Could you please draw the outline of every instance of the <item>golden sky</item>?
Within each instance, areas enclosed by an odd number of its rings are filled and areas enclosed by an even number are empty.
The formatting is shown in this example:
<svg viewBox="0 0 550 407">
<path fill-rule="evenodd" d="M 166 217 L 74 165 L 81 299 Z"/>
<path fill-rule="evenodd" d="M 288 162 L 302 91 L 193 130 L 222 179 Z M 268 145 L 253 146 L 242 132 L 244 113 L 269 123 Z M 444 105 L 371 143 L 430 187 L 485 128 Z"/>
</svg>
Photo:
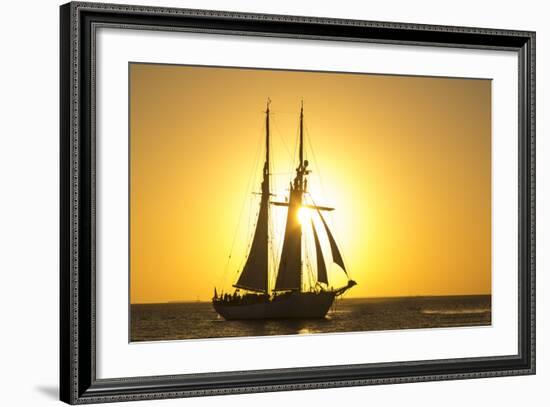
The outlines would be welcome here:
<svg viewBox="0 0 550 407">
<path fill-rule="evenodd" d="M 243 265 L 257 210 L 263 159 L 266 99 L 271 98 L 272 191 L 283 201 L 296 163 L 294 152 L 298 134 L 300 101 L 303 97 L 307 157 L 310 161 L 309 189 L 318 204 L 337 208 L 328 217 L 352 278 L 359 283 L 346 297 L 477 294 L 491 294 L 491 81 L 442 78 L 178 66 L 150 64 L 130 64 L 130 279 L 132 304 L 185 300 L 209 300 L 215 288 L 229 290 Z M 343 273 L 334 263 L 329 269 L 329 278 L 335 287 L 346 283 Z M 284 222 L 284 208 L 272 208 L 275 232 Z"/>
</svg>

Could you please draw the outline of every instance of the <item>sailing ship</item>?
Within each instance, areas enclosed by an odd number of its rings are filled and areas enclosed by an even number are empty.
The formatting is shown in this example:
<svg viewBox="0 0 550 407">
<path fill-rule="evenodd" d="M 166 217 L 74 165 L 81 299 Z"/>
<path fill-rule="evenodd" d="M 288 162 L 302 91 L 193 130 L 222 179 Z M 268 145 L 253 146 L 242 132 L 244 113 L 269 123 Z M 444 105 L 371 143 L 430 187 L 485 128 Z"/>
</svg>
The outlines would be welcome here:
<svg viewBox="0 0 550 407">
<path fill-rule="evenodd" d="M 335 299 L 357 283 L 349 277 L 342 256 L 335 239 L 322 213 L 335 209 L 305 202 L 307 191 L 307 177 L 310 173 L 308 160 L 304 159 L 303 102 L 300 111 L 298 162 L 294 178 L 290 182 L 289 195 L 285 202 L 272 202 L 270 184 L 270 100 L 268 99 L 266 112 L 265 157 L 261 187 L 259 210 L 255 229 L 247 258 L 234 287 L 236 292 L 219 295 L 215 287 L 212 302 L 215 311 L 226 320 L 271 319 L 305 319 L 324 318 L 331 307 Z M 327 268 L 318 233 L 312 218 L 310 222 L 314 238 L 317 270 L 316 283 L 306 288 L 304 282 L 304 270 L 303 225 L 299 218 L 299 213 L 302 208 L 313 210 L 318 215 L 329 243 L 333 263 L 337 264 L 345 274 L 348 280 L 345 286 L 334 289 L 329 284 Z M 270 205 L 287 207 L 286 224 L 274 287 L 270 287 L 269 268 L 269 255 L 270 233 L 269 229 Z"/>
</svg>

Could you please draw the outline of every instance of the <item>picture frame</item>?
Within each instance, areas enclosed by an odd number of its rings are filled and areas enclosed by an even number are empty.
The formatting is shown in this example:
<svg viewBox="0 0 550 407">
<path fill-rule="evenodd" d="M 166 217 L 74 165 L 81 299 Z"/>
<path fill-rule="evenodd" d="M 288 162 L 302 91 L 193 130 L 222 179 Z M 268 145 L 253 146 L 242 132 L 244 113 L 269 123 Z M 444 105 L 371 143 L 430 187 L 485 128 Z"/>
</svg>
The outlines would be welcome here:
<svg viewBox="0 0 550 407">
<path fill-rule="evenodd" d="M 60 400 L 70 404 L 93 403 L 322 388 L 535 374 L 535 32 L 524 31 L 350 20 L 122 5 L 72 2 L 60 7 L 60 347 Z M 230 35 L 258 38 L 277 38 L 354 43 L 487 51 L 504 51 L 518 54 L 518 92 L 518 158 L 517 179 L 509 179 L 510 184 L 517 182 L 518 222 L 517 304 L 518 308 L 517 353 L 504 355 L 297 367 L 122 377 L 98 377 L 97 304 L 98 291 L 96 270 L 97 192 L 96 165 L 101 159 L 96 148 L 96 32 L 101 26 L 148 33 L 156 31 Z"/>
</svg>

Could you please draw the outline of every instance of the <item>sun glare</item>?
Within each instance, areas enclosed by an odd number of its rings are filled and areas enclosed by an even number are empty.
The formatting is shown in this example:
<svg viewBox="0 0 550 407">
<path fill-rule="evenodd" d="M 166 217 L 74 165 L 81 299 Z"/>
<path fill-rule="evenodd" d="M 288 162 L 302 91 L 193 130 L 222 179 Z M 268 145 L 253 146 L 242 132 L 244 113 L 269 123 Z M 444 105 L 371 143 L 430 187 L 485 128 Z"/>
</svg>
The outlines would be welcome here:
<svg viewBox="0 0 550 407">
<path fill-rule="evenodd" d="M 302 206 L 302 207 L 299 208 L 297 213 L 298 221 L 299 221 L 301 225 L 305 225 L 310 219 L 311 216 L 310 211 L 308 208 Z"/>
</svg>

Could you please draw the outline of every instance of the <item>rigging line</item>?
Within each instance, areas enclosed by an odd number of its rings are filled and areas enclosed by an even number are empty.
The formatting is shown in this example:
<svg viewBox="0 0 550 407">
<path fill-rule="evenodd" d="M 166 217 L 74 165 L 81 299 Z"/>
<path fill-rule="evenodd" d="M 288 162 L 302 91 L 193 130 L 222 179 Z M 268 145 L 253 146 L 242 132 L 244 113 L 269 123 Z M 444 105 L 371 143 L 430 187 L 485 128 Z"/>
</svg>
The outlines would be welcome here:
<svg viewBox="0 0 550 407">
<path fill-rule="evenodd" d="M 273 219 L 271 215 L 274 211 L 272 209 L 268 209 L 270 212 L 269 220 L 270 234 L 268 240 L 270 244 L 271 253 L 272 257 L 271 272 L 271 283 L 272 283 L 271 287 L 274 287 L 276 278 L 277 270 L 277 260 L 279 257 L 279 252 L 274 238 L 275 234 L 275 230 L 274 223 Z"/>
<path fill-rule="evenodd" d="M 275 131 L 276 136 L 282 143 L 287 154 L 290 159 L 290 161 L 292 161 L 292 157 L 290 153 L 290 151 L 286 142 L 279 128 L 278 124 L 277 119 L 269 121 L 272 125 L 272 129 L 276 130 Z M 275 191 L 281 191 L 280 184 L 281 180 L 280 180 L 276 177 L 275 176 L 272 180 L 274 181 Z M 273 175 L 280 175 L 271 171 L 272 165 L 274 165 L 272 161 L 270 164 L 270 173 Z M 272 154 L 272 157 L 274 157 L 274 154 Z M 270 160 L 273 161 L 275 160 Z"/>
<path fill-rule="evenodd" d="M 315 277 L 313 273 L 313 269 L 312 264 L 310 257 L 310 255 L 309 238 L 306 239 L 306 233 L 303 233 L 302 238 L 304 239 L 302 239 L 304 243 L 304 250 L 306 267 L 308 272 L 309 286 L 310 290 L 314 285 Z"/>
<path fill-rule="evenodd" d="M 250 175 L 255 180 L 251 182 L 247 190 L 247 194 L 249 197 L 251 210 L 248 211 L 249 216 L 248 219 L 248 230 L 250 234 L 248 241 L 249 241 L 249 246 L 255 230 L 251 230 L 251 226 L 253 222 L 253 219 L 257 219 L 259 212 L 254 216 L 252 209 L 255 199 L 254 195 L 251 196 L 252 190 L 252 184 L 254 181 L 258 184 L 257 174 L 259 173 L 260 160 L 263 142 L 264 142 L 265 132 L 265 123 L 262 123 L 261 130 L 262 136 L 259 138 L 256 151 L 254 165 L 253 170 Z"/>
<path fill-rule="evenodd" d="M 273 208 L 270 204 L 269 211 L 270 217 L 269 215 L 270 226 L 272 230 L 270 237 L 274 259 L 273 260 L 273 285 L 275 285 L 278 267 L 277 260 L 281 257 L 279 257 L 282 250 L 282 241 L 280 242 L 275 238 L 276 232 L 280 232 L 278 229 L 280 214 L 277 209 Z M 273 187 L 272 191 L 276 191 L 274 195 L 278 195 L 278 191 L 284 190 L 281 186 L 282 181 L 286 186 L 286 182 L 276 177 L 271 177 L 270 182 Z M 270 175 L 274 174 L 273 168 L 275 168 L 275 163 L 276 161 L 275 154 L 272 154 L 272 158 L 270 160 Z M 280 133 L 276 130 L 277 135 L 284 145 L 288 154 L 288 149 Z M 272 122 L 277 130 L 277 121 Z"/>
<path fill-rule="evenodd" d="M 290 153 L 287 148 L 287 153 L 289 153 L 290 161 L 289 159 L 288 166 L 288 173 L 290 174 L 294 174 L 295 172 L 296 166 L 295 164 L 297 153 L 299 141 L 299 124 L 298 126 L 295 130 L 294 137 L 294 148 L 293 153 L 291 156 Z M 288 184 L 286 184 L 285 189 L 287 188 Z"/>
<path fill-rule="evenodd" d="M 300 134 L 300 118 L 298 118 L 297 121 L 297 126 L 295 127 L 294 140 L 294 149 L 292 157 L 292 160 L 290 164 L 290 171 L 294 172 L 293 169 L 294 171 L 296 167 L 295 165 L 297 154 L 299 144 Z"/>
<path fill-rule="evenodd" d="M 296 168 L 295 164 L 297 153 L 299 142 L 299 124 L 298 127 L 295 131 L 294 141 L 294 151 L 292 157 L 292 158 L 289 164 L 289 172 L 295 173 L 294 172 L 295 168 Z"/>
<path fill-rule="evenodd" d="M 258 164 L 258 159 L 260 152 L 262 138 L 260 137 L 257 143 L 255 156 L 253 162 L 252 169 L 249 175 L 246 188 L 244 197 L 241 206 L 238 220 L 233 237 L 228 258 L 223 272 L 222 279 L 222 287 L 224 287 L 226 281 L 227 273 L 233 254 L 233 252 L 237 236 L 246 204 L 249 198 L 249 193 L 254 176 L 256 168 Z M 265 124 L 262 117 L 262 133 L 265 128 Z"/>
<path fill-rule="evenodd" d="M 257 225 L 259 218 L 260 209 L 257 204 L 257 199 L 252 196 L 248 199 L 250 199 L 250 210 L 246 212 L 248 212 L 248 223 L 247 230 L 249 233 L 247 240 L 247 245 L 245 251 L 247 253 L 249 253 L 252 246 L 253 241 Z M 244 267 L 249 256 L 245 256 L 241 261 L 240 266 L 235 273 L 238 274 Z M 259 208 L 255 211 L 253 210 L 254 206 L 255 207 Z"/>
<path fill-rule="evenodd" d="M 273 232 L 271 215 L 270 214 L 270 209 L 268 206 L 268 240 L 267 238 L 268 246 L 268 270 L 267 274 L 268 286 L 268 292 L 270 287 L 272 287 L 272 269 L 274 262 L 274 254 L 272 240 Z M 269 262 L 269 258 L 271 254 L 271 262 Z"/>
<path fill-rule="evenodd" d="M 282 133 L 279 128 L 276 120 L 274 121 L 272 120 L 271 122 L 274 128 L 277 135 L 281 140 L 284 148 L 288 155 L 290 159 L 293 159 L 287 144 L 283 137 L 282 138 Z"/>
<path fill-rule="evenodd" d="M 287 115 L 291 116 L 290 115 L 294 116 L 295 115 L 295 111 L 291 111 L 277 110 L 276 113 L 282 115 Z"/>
<path fill-rule="evenodd" d="M 259 221 L 259 216 L 260 210 L 259 208 L 254 217 L 256 220 L 253 227 L 251 228 L 247 246 L 246 250 L 248 254 L 250 250 L 251 249 L 258 221 Z M 242 270 L 248 259 L 248 256 L 245 256 L 241 261 L 239 269 L 235 272 L 238 274 L 240 270 Z M 250 218 L 252 218 L 252 215 L 249 215 Z M 250 224 L 252 224 L 252 221 L 250 221 Z"/>
<path fill-rule="evenodd" d="M 270 286 L 273 287 L 275 283 L 275 279 L 276 261 L 278 253 L 274 241 L 275 232 L 274 221 L 274 216 L 275 212 L 269 203 L 268 206 L 268 217 L 269 225 L 268 223 L 269 232 L 268 239 L 270 246 L 272 258 L 272 263 L 271 272 L 267 277 L 271 276 L 273 285 Z M 273 153 L 273 149 L 270 147 L 271 154 L 269 162 L 269 177 L 270 185 L 276 189 L 277 191 L 279 186 L 277 180 L 273 177 L 276 159 Z M 270 124 L 271 126 L 270 131 L 276 125 L 276 121 L 272 120 L 270 115 Z M 272 193 L 273 189 L 268 192 Z"/>
<path fill-rule="evenodd" d="M 326 189 L 323 182 L 323 178 L 321 175 L 320 167 L 319 166 L 319 162 L 315 153 L 311 139 L 309 129 L 306 122 L 304 120 L 305 133 L 308 145 L 309 145 L 309 150 L 311 150 L 312 155 L 314 163 L 315 169 L 318 175 L 317 178 L 319 182 L 321 188 L 321 192 L 323 196 L 323 198 L 326 198 L 327 194 L 326 193 Z"/>
<path fill-rule="evenodd" d="M 268 258 L 267 281 L 267 288 L 266 293 L 269 294 L 270 288 L 273 289 L 275 283 L 274 280 L 274 270 L 276 263 L 275 249 L 273 241 L 274 234 L 273 219 L 273 210 L 269 204 L 270 196 L 268 196 L 267 212 L 268 222 L 268 234 L 267 238 L 268 250 Z M 269 193 L 272 194 L 272 189 L 274 182 L 273 174 L 275 166 L 275 160 L 272 147 L 271 138 L 270 136 L 269 143 L 270 155 L 268 163 L 268 180 L 270 184 L 270 188 Z M 270 109 L 270 127 L 269 129 L 271 137 L 273 126 L 273 116 Z M 271 254 L 271 262 L 269 262 L 269 254 Z"/>
<path fill-rule="evenodd" d="M 280 180 L 272 175 L 277 175 L 274 171 L 276 159 L 272 147 L 270 151 L 271 153 L 269 165 L 269 170 L 271 190 L 270 193 L 273 191 L 280 191 Z M 270 221 L 273 221 L 273 217 L 275 212 L 269 204 L 269 217 Z M 276 123 L 272 119 L 269 124 L 274 124 L 276 127 Z M 279 133 L 278 136 L 284 143 L 284 141 Z M 277 195 L 277 193 L 274 194 Z M 285 147 L 286 149 L 286 144 Z M 273 236 L 275 235 L 270 235 Z"/>
</svg>

